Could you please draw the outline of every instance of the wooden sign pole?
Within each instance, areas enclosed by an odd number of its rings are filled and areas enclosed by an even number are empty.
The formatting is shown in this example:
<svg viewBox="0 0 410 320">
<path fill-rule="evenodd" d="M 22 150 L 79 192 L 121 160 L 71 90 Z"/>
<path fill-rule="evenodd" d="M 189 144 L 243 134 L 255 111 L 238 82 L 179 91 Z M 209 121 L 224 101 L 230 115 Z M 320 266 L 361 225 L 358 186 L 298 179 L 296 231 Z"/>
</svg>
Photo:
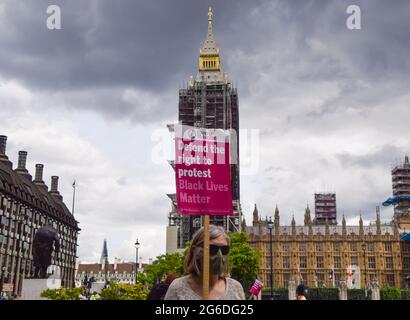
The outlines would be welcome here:
<svg viewBox="0 0 410 320">
<path fill-rule="evenodd" d="M 209 268 L 210 264 L 210 260 L 209 249 L 210 245 L 209 226 L 209 222 L 210 220 L 209 215 L 204 215 L 204 251 L 203 260 L 204 258 L 203 265 L 203 299 L 208 301 L 209 297 L 209 284 L 210 272 Z"/>
</svg>

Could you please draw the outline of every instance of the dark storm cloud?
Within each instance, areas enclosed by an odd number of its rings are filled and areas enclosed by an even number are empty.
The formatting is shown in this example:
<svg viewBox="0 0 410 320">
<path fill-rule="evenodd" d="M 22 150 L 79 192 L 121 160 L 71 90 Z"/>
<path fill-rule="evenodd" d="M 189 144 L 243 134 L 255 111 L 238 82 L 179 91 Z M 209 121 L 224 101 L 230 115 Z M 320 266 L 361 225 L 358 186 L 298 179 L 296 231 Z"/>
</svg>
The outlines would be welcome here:
<svg viewBox="0 0 410 320">
<path fill-rule="evenodd" d="M 199 48 L 206 35 L 207 21 L 207 4 L 190 1 L 145 1 L 125 0 L 120 2 L 108 0 L 96 1 L 65 1 L 61 0 L 51 1 L 21 1 L 5 0 L 5 25 L 11 27 L 0 32 L 0 38 L 2 42 L 0 71 L 3 75 L 20 79 L 31 85 L 45 89 L 64 89 L 91 88 L 97 86 L 129 86 L 133 85 L 151 90 L 161 90 L 165 87 L 171 85 L 177 86 L 178 80 L 186 79 L 196 68 Z M 49 4 L 58 4 L 62 10 L 62 30 L 52 32 L 46 28 L 46 9 Z M 216 26 L 227 23 L 236 17 L 222 13 L 237 5 L 234 1 L 216 4 L 220 22 L 215 22 Z"/>
<path fill-rule="evenodd" d="M 224 67 L 231 73 L 233 81 L 239 83 L 242 98 L 253 95 L 250 85 L 264 72 L 278 71 L 279 76 L 284 71 L 291 78 L 306 82 L 323 81 L 338 81 L 352 91 L 361 89 L 351 83 L 352 78 L 366 79 L 375 82 L 393 79 L 408 80 L 410 43 L 408 36 L 410 21 L 407 17 L 410 7 L 409 1 L 399 1 L 386 5 L 386 1 L 356 1 L 363 9 L 363 30 L 351 32 L 346 29 L 346 8 L 352 1 L 314 1 L 213 1 L 205 2 L 182 0 L 164 0 L 146 1 L 124 0 L 120 2 L 109 0 L 70 1 L 62 0 L 49 1 L 5 0 L 3 6 L 0 54 L 0 76 L 7 79 L 16 79 L 31 89 L 43 92 L 58 92 L 68 101 L 76 100 L 79 95 L 92 103 L 73 103 L 68 107 L 80 109 L 91 109 L 114 118 L 128 117 L 141 122 L 170 117 L 176 113 L 177 84 L 196 73 L 199 47 L 205 36 L 207 7 L 212 4 L 215 14 L 214 28 L 217 42 L 221 49 Z M 158 108 L 152 107 L 147 110 L 144 106 L 121 101 L 121 92 L 127 88 L 143 90 L 160 97 L 165 93 L 174 93 L 175 100 Z M 46 7 L 51 4 L 61 5 L 63 30 L 51 31 L 46 28 Z M 239 53 L 248 56 L 252 64 L 238 65 L 233 56 Z M 282 63 L 286 49 L 295 51 L 288 58 L 287 65 L 295 65 L 294 70 L 287 70 Z M 323 52 L 312 49 L 312 41 L 318 41 L 329 48 Z M 260 52 L 273 51 L 271 56 L 259 57 Z M 320 112 L 327 112 L 325 105 Z M 270 74 L 273 80 L 276 74 Z"/>
<path fill-rule="evenodd" d="M 410 39 L 408 33 L 410 26 L 410 20 L 406 18 L 410 9 L 410 3 L 406 1 L 398 1 L 388 4 L 384 1 L 354 1 L 362 8 L 362 30 L 351 31 L 346 28 L 346 9 L 353 1 L 281 1 L 278 10 L 271 12 L 274 16 L 269 20 L 264 20 L 258 23 L 261 32 L 265 28 L 264 36 L 268 35 L 269 25 L 275 36 L 271 38 L 265 36 L 265 48 L 269 40 L 272 45 L 268 48 L 277 52 L 278 59 L 282 65 L 277 67 L 277 71 L 285 70 L 287 75 L 292 79 L 304 82 L 333 81 L 337 82 L 347 90 L 340 95 L 344 98 L 356 90 L 362 90 L 354 83 L 358 80 L 366 80 L 376 87 L 392 80 L 399 84 L 409 80 L 410 60 Z M 259 44 L 251 44 L 247 47 L 254 47 L 259 53 L 264 46 L 262 38 Z M 291 54 L 287 57 L 280 53 L 290 49 Z M 290 66 L 297 66 L 293 69 L 285 68 Z"/>
<path fill-rule="evenodd" d="M 404 75 L 403 70 L 410 70 L 410 59 L 408 55 L 410 51 L 410 39 L 408 33 L 410 26 L 410 21 L 407 17 L 410 10 L 410 2 L 403 0 L 392 3 L 382 0 L 361 0 L 357 1 L 341 0 L 333 0 L 331 1 L 288 1 L 290 15 L 284 21 L 284 28 L 290 30 L 297 30 L 296 34 L 302 59 L 305 52 L 309 54 L 312 50 L 309 41 L 314 38 L 320 40 L 331 49 L 334 55 L 330 55 L 326 52 L 315 55 L 315 62 L 310 73 L 305 75 L 309 80 L 309 74 L 313 80 L 322 74 L 327 78 L 339 78 L 348 75 L 341 70 L 335 74 L 341 62 L 350 62 L 345 67 L 354 69 L 359 77 L 372 77 L 376 80 L 382 80 L 378 76 L 383 76 L 385 80 L 391 76 Z M 346 29 L 346 8 L 352 4 L 359 5 L 362 12 L 362 29 L 353 31 Z"/>
<path fill-rule="evenodd" d="M 3 4 L 2 25 L 7 26 L 0 33 L 0 77 L 7 79 L 15 79 L 30 89 L 46 94 L 50 94 L 64 101 L 64 107 L 82 110 L 94 110 L 108 118 L 121 119 L 127 118 L 139 122 L 153 121 L 175 116 L 178 84 L 196 72 L 199 47 L 205 37 L 207 22 L 207 6 L 214 3 L 202 3 L 190 1 L 141 1 L 127 0 L 119 2 L 110 0 L 70 1 L 17 1 L 7 0 Z M 154 107 L 122 100 L 123 92 L 128 89 L 134 89 L 148 93 L 163 100 Z M 51 31 L 46 28 L 46 7 L 52 4 L 60 5 L 62 12 L 62 30 Z M 236 2 L 220 2 L 216 6 L 219 18 L 215 23 L 215 28 L 236 18 L 229 14 L 228 8 L 236 8 Z M 173 92 L 175 99 L 171 102 L 166 96 L 167 92 Z"/>
<path fill-rule="evenodd" d="M 361 155 L 356 155 L 349 153 L 345 152 L 340 154 L 336 156 L 344 168 L 352 166 L 357 166 L 366 168 L 375 167 L 379 167 L 386 168 L 390 165 L 393 166 L 395 162 L 401 162 L 405 159 L 397 159 L 398 155 L 402 154 L 402 148 L 392 145 L 384 145 L 377 148 L 374 152 Z"/>
</svg>

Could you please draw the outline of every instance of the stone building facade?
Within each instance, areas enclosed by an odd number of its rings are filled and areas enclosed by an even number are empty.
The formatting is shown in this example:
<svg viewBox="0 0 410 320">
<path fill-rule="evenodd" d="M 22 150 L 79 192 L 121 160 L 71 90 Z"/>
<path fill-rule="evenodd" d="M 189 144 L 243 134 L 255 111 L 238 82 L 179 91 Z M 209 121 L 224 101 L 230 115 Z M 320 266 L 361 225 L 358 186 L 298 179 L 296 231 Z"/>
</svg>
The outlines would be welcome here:
<svg viewBox="0 0 410 320">
<path fill-rule="evenodd" d="M 56 266 L 55 274 L 59 273 L 63 286 L 70 287 L 74 285 L 75 264 L 77 248 L 77 238 L 79 231 L 78 223 L 66 206 L 58 190 L 58 176 L 52 176 L 50 191 L 43 180 L 43 164 L 37 164 L 34 180 L 26 168 L 27 151 L 19 151 L 18 167 L 14 169 L 6 154 L 6 136 L 0 136 L 0 290 L 9 291 L 14 294 L 20 294 L 22 290 L 23 280 L 32 276 L 34 272 L 32 247 L 34 235 L 39 228 L 49 221 L 58 232 L 60 240 L 60 251 L 52 254 L 52 265 Z"/>
<path fill-rule="evenodd" d="M 340 280 L 347 280 L 351 275 L 352 265 L 360 275 L 360 287 L 369 286 L 372 279 L 377 279 L 379 286 L 385 286 L 406 287 L 406 278 L 410 273 L 410 249 L 409 242 L 401 241 L 400 230 L 396 224 L 382 224 L 378 213 L 375 223 L 364 227 L 361 216 L 358 226 L 347 226 L 344 216 L 341 226 L 321 225 L 314 225 L 311 218 L 309 206 L 305 211 L 304 225 L 298 226 L 293 218 L 291 224 L 287 226 L 281 226 L 278 207 L 276 207 L 273 221 L 268 219 L 262 220 L 255 205 L 252 226 L 246 228 L 251 246 L 259 251 L 261 255 L 261 262 L 260 277 L 266 288 L 270 286 L 270 275 L 271 271 L 270 258 L 270 238 L 272 233 L 273 287 L 287 287 L 288 283 L 291 278 L 298 283 L 304 283 L 311 287 L 320 286 L 332 287 L 338 285 Z"/>
<path fill-rule="evenodd" d="M 121 283 L 130 284 L 135 284 L 135 278 L 136 262 L 124 262 L 120 260 L 115 258 L 114 263 L 108 263 L 104 264 L 98 263 L 85 264 L 79 263 L 76 275 L 76 285 L 79 286 L 84 283 L 85 280 L 89 280 L 93 277 L 96 283 L 105 283 L 105 281 L 113 281 Z M 143 272 L 147 264 L 139 263 L 138 269 L 138 273 Z"/>
</svg>

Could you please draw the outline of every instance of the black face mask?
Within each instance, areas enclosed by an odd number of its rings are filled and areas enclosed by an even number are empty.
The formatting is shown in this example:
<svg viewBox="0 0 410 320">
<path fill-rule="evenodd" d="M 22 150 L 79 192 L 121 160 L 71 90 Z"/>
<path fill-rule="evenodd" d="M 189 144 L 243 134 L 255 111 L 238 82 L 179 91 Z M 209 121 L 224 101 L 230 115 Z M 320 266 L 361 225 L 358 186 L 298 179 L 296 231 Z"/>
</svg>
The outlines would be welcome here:
<svg viewBox="0 0 410 320">
<path fill-rule="evenodd" d="M 217 250 L 219 251 L 214 255 L 210 255 L 210 262 L 209 260 L 210 266 L 210 273 L 213 275 L 218 275 L 223 274 L 226 269 L 227 261 L 227 256 L 222 254 L 221 250 Z M 199 268 L 201 273 L 203 272 L 203 250 L 201 250 L 201 254 L 199 254 L 197 259 L 197 264 Z"/>
<path fill-rule="evenodd" d="M 210 256 L 210 273 L 214 275 L 218 275 L 223 274 L 226 268 L 227 260 L 227 256 L 222 254 L 223 253 L 219 250 L 218 249 L 218 253 L 215 255 Z"/>
</svg>

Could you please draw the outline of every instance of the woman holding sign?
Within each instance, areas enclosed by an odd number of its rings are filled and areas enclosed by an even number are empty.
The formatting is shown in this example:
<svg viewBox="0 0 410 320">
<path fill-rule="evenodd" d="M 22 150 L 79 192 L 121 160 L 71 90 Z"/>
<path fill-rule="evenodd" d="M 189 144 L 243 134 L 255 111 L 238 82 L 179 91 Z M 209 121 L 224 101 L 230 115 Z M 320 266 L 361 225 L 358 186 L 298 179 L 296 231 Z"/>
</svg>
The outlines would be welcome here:
<svg viewBox="0 0 410 320">
<path fill-rule="evenodd" d="M 228 277 L 228 258 L 230 239 L 222 227 L 211 225 L 209 226 L 210 246 L 210 257 L 209 300 L 245 300 L 244 290 L 239 282 L 233 279 Z M 203 286 L 203 277 L 202 273 L 203 267 L 203 260 L 204 228 L 202 228 L 194 234 L 189 251 L 185 259 L 185 270 L 189 275 L 174 280 L 170 286 L 164 300 L 202 300 Z"/>
</svg>

